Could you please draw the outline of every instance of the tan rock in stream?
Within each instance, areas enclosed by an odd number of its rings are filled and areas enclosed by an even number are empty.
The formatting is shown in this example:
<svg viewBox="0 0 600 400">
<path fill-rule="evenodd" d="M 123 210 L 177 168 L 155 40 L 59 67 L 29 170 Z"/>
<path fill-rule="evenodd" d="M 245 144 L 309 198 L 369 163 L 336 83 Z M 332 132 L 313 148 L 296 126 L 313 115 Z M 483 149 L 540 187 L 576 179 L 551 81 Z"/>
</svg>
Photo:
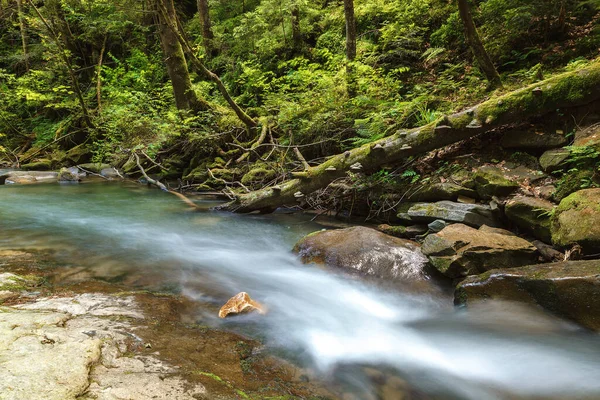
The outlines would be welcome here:
<svg viewBox="0 0 600 400">
<path fill-rule="evenodd" d="M 266 314 L 266 308 L 262 305 L 254 300 L 245 292 L 241 292 L 233 297 L 229 299 L 227 303 L 223 306 L 221 308 L 219 312 L 219 318 L 224 318 L 231 314 L 236 314 L 252 312 L 256 311 L 261 314 Z"/>
</svg>

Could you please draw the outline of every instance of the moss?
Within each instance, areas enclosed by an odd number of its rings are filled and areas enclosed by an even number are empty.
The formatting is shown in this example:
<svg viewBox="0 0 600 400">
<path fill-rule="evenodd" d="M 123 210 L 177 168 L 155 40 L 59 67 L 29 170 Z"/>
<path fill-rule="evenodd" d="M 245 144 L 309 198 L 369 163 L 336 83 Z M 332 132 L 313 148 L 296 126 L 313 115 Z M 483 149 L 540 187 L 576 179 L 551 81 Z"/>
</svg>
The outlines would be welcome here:
<svg viewBox="0 0 600 400">
<path fill-rule="evenodd" d="M 577 191 L 581 189 L 584 182 L 591 182 L 594 177 L 594 172 L 589 170 L 574 170 L 564 174 L 561 178 L 556 184 L 556 189 L 552 196 L 555 201 L 560 201 L 564 199 L 568 196 Z"/>
<path fill-rule="evenodd" d="M 489 198 L 493 196 L 507 196 L 519 188 L 519 184 L 506 178 L 501 171 L 494 168 L 486 168 L 484 167 L 477 171 L 473 176 L 475 183 L 476 189 L 479 195 L 485 198 Z"/>
<path fill-rule="evenodd" d="M 52 161 L 50 160 L 41 160 L 34 162 L 30 163 L 21 165 L 21 168 L 26 171 L 47 171 L 52 169 Z"/>
<path fill-rule="evenodd" d="M 265 182 L 272 179 L 276 177 L 276 171 L 268 169 L 261 167 L 251 169 L 251 170 L 243 176 L 241 182 L 244 184 L 249 184 L 257 182 Z"/>
</svg>

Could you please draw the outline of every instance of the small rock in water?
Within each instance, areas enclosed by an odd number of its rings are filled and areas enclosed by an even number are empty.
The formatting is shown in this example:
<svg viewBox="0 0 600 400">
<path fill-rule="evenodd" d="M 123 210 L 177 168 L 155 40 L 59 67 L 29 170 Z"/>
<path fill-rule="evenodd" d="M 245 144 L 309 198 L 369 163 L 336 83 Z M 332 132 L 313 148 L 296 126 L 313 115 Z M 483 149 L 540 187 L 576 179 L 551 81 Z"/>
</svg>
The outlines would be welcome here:
<svg viewBox="0 0 600 400">
<path fill-rule="evenodd" d="M 224 318 L 231 314 L 238 314 L 256 311 L 261 314 L 266 314 L 266 308 L 262 305 L 254 300 L 245 292 L 241 292 L 233 297 L 229 299 L 225 305 L 221 307 L 218 314 L 219 318 Z"/>
</svg>

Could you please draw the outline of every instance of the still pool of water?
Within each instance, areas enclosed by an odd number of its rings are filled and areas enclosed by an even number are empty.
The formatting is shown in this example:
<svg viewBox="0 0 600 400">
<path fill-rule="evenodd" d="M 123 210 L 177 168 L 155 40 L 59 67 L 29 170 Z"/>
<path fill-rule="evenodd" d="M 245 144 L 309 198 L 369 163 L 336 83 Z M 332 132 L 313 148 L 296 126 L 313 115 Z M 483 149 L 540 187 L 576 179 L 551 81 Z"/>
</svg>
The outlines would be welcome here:
<svg viewBox="0 0 600 400">
<path fill-rule="evenodd" d="M 493 303 L 480 309 L 454 310 L 448 306 L 449 299 L 434 294 L 394 289 L 300 264 L 290 251 L 294 243 L 305 234 L 323 228 L 301 215 L 244 216 L 210 211 L 211 201 L 198 201 L 205 211 L 192 211 L 176 197 L 159 191 L 131 184 L 94 183 L 77 185 L 0 186 L 0 248 L 52 248 L 59 259 L 72 266 L 74 276 L 117 281 L 135 288 L 181 293 L 211 307 L 198 309 L 198 317 L 211 324 L 260 337 L 268 346 L 296 355 L 298 359 L 326 375 L 340 365 L 383 365 L 393 369 L 416 387 L 436 398 L 452 399 L 557 398 L 600 399 L 600 338 L 537 312 L 510 304 Z M 240 291 L 246 291 L 270 308 L 265 317 L 247 316 L 221 322 L 214 315 L 215 308 Z"/>
</svg>

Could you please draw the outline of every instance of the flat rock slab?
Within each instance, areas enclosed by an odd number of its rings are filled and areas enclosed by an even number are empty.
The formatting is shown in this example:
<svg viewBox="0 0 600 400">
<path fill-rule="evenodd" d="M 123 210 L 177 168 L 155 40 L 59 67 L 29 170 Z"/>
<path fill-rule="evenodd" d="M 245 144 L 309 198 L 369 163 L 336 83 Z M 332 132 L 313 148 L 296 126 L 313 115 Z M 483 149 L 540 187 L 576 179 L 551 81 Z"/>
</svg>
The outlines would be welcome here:
<svg viewBox="0 0 600 400">
<path fill-rule="evenodd" d="M 203 385 L 191 384 L 176 374 L 178 370 L 163 362 L 152 354 L 131 356 L 127 354 L 128 346 L 144 346 L 143 340 L 135 334 L 136 327 L 131 321 L 143 318 L 133 298 L 96 294 L 86 294 L 73 297 L 59 297 L 43 298 L 33 303 L 10 307 L 0 307 L 0 398 L 4 400 L 72 400 L 85 398 L 94 399 L 134 399 L 138 400 L 155 399 L 193 400 L 207 395 Z"/>
<path fill-rule="evenodd" d="M 455 304 L 470 304 L 474 302 L 495 299 L 516 301 L 539 305 L 558 315 L 565 317 L 593 330 L 600 330 L 600 261 L 596 260 L 589 261 L 573 261 L 534 265 L 517 268 L 493 270 L 481 275 L 467 278 L 458 285 L 455 294 Z"/>
<path fill-rule="evenodd" d="M 486 228 L 478 230 L 462 224 L 455 224 L 447 227 L 435 234 L 429 235 L 425 240 L 422 247 L 423 253 L 428 256 L 433 266 L 443 274 L 451 278 L 461 278 L 466 276 L 479 274 L 489 270 L 503 267 L 507 268 L 521 266 L 533 263 L 537 260 L 537 249 L 529 242 L 518 237 L 492 231 Z"/>
<path fill-rule="evenodd" d="M 506 132 L 501 139 L 501 146 L 508 149 L 532 149 L 536 150 L 545 149 L 550 149 L 566 145 L 568 141 L 563 131 L 553 131 L 546 129 L 533 127 L 529 129 L 516 129 Z"/>
<path fill-rule="evenodd" d="M 58 180 L 58 173 L 50 171 L 10 171 L 0 175 L 0 184 L 25 184 L 40 183 L 53 182 Z"/>
<path fill-rule="evenodd" d="M 406 204 L 406 208 L 398 213 L 398 217 L 403 220 L 418 222 L 425 222 L 430 223 L 436 220 L 440 220 L 464 224 L 477 227 L 484 225 L 493 226 L 499 226 L 491 207 L 486 205 L 460 203 L 448 201 L 441 201 L 434 203 L 420 203 Z"/>
<path fill-rule="evenodd" d="M 321 231 L 309 235 L 299 241 L 294 248 L 294 252 L 298 253 L 303 262 L 308 263 L 313 262 L 381 278 L 404 280 L 421 279 L 425 277 L 423 269 L 427 263 L 427 259 L 421 252 L 420 247 L 417 243 L 384 234 L 374 229 L 363 227 L 353 227 L 345 229 Z"/>
</svg>

